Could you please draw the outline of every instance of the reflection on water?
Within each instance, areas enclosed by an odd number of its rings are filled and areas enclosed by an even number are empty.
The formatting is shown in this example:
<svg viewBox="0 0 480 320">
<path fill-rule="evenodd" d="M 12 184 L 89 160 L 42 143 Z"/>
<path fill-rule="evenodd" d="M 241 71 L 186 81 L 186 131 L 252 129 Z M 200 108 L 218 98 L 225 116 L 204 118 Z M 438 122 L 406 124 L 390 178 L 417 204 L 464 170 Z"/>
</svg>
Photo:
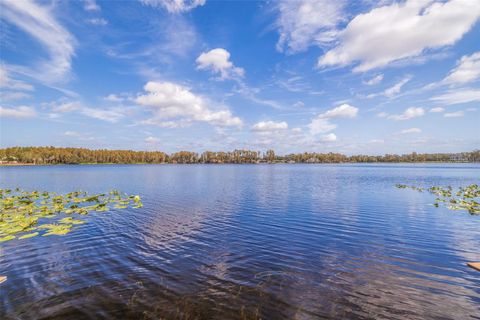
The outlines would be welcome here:
<svg viewBox="0 0 480 320">
<path fill-rule="evenodd" d="M 94 193 L 115 188 L 128 193 L 140 194 L 144 203 L 143 209 L 114 211 L 87 216 L 87 223 L 65 237 L 34 238 L 29 241 L 14 241 L 2 244 L 0 255 L 0 273 L 9 277 L 0 287 L 0 319 L 36 319 L 40 318 L 77 319 L 125 318 L 138 319 L 178 318 L 187 319 L 293 319 L 334 318 L 365 319 L 480 319 L 480 277 L 478 272 L 465 266 L 466 261 L 480 260 L 480 218 L 431 206 L 431 195 L 395 189 L 396 182 L 417 185 L 463 185 L 480 181 L 480 167 L 472 165 L 417 165 L 230 165 L 72 166 L 0 168 L 0 186 L 65 192 L 80 189 Z"/>
</svg>

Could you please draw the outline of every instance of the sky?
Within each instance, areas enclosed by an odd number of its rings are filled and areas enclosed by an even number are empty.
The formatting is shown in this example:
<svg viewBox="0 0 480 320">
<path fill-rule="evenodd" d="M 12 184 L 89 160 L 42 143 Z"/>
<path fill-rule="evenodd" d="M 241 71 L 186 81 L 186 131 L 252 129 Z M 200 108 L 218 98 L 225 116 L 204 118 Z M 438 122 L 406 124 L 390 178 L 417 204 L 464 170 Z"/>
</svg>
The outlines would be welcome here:
<svg viewBox="0 0 480 320">
<path fill-rule="evenodd" d="M 469 151 L 480 148 L 480 4 L 479 0 L 333 1 L 328 0 L 266 1 L 215 1 L 209 0 L 65 1 L 1 0 L 0 8 L 0 147 L 23 146 L 64 146 L 106 149 L 160 150 L 165 152 L 246 149 L 262 151 L 272 148 L 279 154 L 295 152 L 340 152 L 348 155 L 423 152 L 450 152 Z"/>
</svg>

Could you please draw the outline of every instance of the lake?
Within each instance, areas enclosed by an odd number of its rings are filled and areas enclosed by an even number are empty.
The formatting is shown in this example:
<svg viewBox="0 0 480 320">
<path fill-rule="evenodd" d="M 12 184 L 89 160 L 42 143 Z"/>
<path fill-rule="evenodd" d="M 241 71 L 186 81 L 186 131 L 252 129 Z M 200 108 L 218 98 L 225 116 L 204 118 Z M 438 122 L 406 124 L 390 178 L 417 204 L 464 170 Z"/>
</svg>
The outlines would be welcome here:
<svg viewBox="0 0 480 320">
<path fill-rule="evenodd" d="M 480 216 L 433 206 L 434 198 L 431 194 L 395 188 L 397 183 L 421 186 L 443 185 L 460 186 L 480 182 L 480 164 L 418 164 L 322 165 L 295 164 L 291 165 L 104 165 L 0 167 L 0 187 L 44 190 L 62 193 L 81 189 L 95 194 L 114 189 L 142 196 L 144 208 L 93 212 L 84 218 L 87 222 L 65 236 L 38 237 L 26 240 L 14 240 L 0 244 L 0 275 L 8 275 L 8 280 L 0 285 L 0 319 L 7 319 L 159 319 L 316 319 L 320 318 L 377 319 L 480 319 L 480 272 L 466 266 L 467 261 L 480 261 Z"/>
</svg>

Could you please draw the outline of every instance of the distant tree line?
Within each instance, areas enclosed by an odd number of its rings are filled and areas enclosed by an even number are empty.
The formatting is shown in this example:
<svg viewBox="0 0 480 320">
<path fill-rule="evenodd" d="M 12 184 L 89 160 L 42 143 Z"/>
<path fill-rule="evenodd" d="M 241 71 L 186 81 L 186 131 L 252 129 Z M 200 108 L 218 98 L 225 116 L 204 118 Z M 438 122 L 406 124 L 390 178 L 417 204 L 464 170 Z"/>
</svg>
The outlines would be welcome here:
<svg viewBox="0 0 480 320">
<path fill-rule="evenodd" d="M 480 162 L 480 150 L 458 153 L 414 153 L 400 155 L 388 154 L 376 156 L 372 155 L 356 155 L 348 156 L 338 153 L 306 153 L 289 154 L 281 156 L 275 154 L 272 149 L 265 152 L 246 150 L 236 150 L 229 152 L 218 152 L 206 151 L 200 154 L 188 151 L 182 151 L 170 154 L 158 151 L 107 150 L 93 150 L 81 148 L 33 147 L 12 147 L 10 148 L 0 149 L 0 163 L 50 164 L 60 164 L 105 163 L 128 164 L 142 163 L 146 164 L 161 163 L 180 163 L 184 164 L 197 163 L 260 163 L 264 162 L 271 163 L 363 163 L 386 162 Z"/>
</svg>

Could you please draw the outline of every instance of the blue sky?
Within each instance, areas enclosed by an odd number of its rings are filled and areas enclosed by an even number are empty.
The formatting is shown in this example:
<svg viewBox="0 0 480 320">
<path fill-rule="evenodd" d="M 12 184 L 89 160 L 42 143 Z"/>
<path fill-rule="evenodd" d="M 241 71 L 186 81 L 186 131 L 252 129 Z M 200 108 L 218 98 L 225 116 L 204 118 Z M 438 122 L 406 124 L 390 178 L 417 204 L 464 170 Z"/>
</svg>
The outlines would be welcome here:
<svg viewBox="0 0 480 320">
<path fill-rule="evenodd" d="M 1 0 L 0 11 L 0 146 L 68 146 L 96 148 L 175 151 L 231 150 L 241 148 L 260 150 L 273 148 L 279 153 L 307 151 L 366 154 L 469 151 L 480 147 L 480 0 L 349 1 L 310 0 L 284 1 L 141 0 L 137 1 L 45 1 Z"/>
</svg>

